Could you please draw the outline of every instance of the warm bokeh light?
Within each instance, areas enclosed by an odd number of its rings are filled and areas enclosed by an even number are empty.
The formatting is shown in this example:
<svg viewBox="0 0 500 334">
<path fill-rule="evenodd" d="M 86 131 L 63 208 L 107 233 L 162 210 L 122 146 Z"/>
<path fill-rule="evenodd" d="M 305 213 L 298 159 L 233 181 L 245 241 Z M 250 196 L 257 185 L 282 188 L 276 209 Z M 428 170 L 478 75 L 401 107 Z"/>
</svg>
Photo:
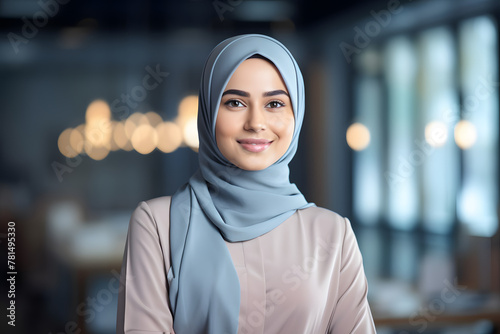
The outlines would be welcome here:
<svg viewBox="0 0 500 334">
<path fill-rule="evenodd" d="M 110 148 L 110 142 L 112 134 L 112 129 L 111 122 L 108 120 L 101 119 L 103 120 L 97 120 L 91 123 L 87 123 L 85 126 L 84 131 L 86 141 L 92 146 L 99 147 L 105 147 Z"/>
<path fill-rule="evenodd" d="M 88 156 L 94 160 L 98 161 L 103 159 L 108 156 L 108 155 L 110 151 L 108 148 L 103 146 L 97 147 L 89 145 L 90 146 L 85 146 L 85 150 Z"/>
<path fill-rule="evenodd" d="M 128 151 L 135 150 L 142 154 L 149 154 L 156 148 L 165 153 L 173 152 L 183 144 L 185 144 L 197 152 L 198 146 L 197 120 L 198 98 L 194 95 L 188 95 L 179 104 L 178 115 L 174 122 L 164 122 L 161 116 L 152 110 L 146 113 L 135 112 L 123 121 L 112 120 L 110 108 L 107 102 L 103 100 L 95 100 L 89 104 L 85 116 L 86 122 L 73 129 L 69 128 L 63 131 L 59 137 L 58 142 L 59 151 L 65 156 L 72 157 L 85 153 L 94 160 L 102 160 L 112 151 L 123 150 Z"/>
<path fill-rule="evenodd" d="M 145 114 L 145 116 L 147 119 L 150 125 L 155 128 L 155 127 L 163 121 L 162 117 L 158 114 L 156 112 L 150 111 Z"/>
<path fill-rule="evenodd" d="M 145 124 L 149 124 L 148 118 L 143 114 L 138 112 L 136 112 L 129 116 L 125 122 L 125 133 L 127 137 L 127 138 L 131 139 L 133 134 L 138 126 Z"/>
<path fill-rule="evenodd" d="M 170 122 L 162 122 L 156 126 L 156 131 L 158 135 L 158 143 L 157 145 L 158 149 L 165 153 L 169 153 L 175 151 L 182 143 L 182 138 L 183 140 L 181 128 L 176 123 Z"/>
<path fill-rule="evenodd" d="M 178 112 L 178 116 L 175 121 L 179 125 L 182 130 L 183 138 L 183 142 L 190 147 L 195 150 L 197 150 L 199 146 L 198 138 L 197 125 L 198 101 L 198 97 L 194 95 L 189 95 L 184 98 L 180 101 Z"/>
<path fill-rule="evenodd" d="M 142 154 L 148 154 L 152 152 L 156 148 L 158 141 L 158 136 L 155 129 L 149 124 L 142 124 L 137 127 L 132 135 L 131 140 L 132 145 L 134 149 L 138 152 Z"/>
<path fill-rule="evenodd" d="M 69 139 L 69 143 L 71 148 L 78 154 L 82 153 L 83 151 L 84 144 L 85 140 L 84 135 L 84 130 L 85 126 L 82 124 L 77 127 L 71 131 Z"/>
<path fill-rule="evenodd" d="M 116 121 L 110 121 L 109 123 L 110 131 L 108 143 L 108 147 L 110 150 L 111 151 L 116 151 L 120 149 L 120 148 L 115 141 L 114 138 L 115 127 L 117 126 L 118 122 Z"/>
<path fill-rule="evenodd" d="M 477 139 L 477 131 L 475 126 L 471 122 L 464 120 L 460 120 L 456 125 L 454 131 L 454 135 L 456 144 L 462 149 L 468 149 L 474 145 Z"/>
<path fill-rule="evenodd" d="M 349 146 L 352 150 L 360 151 L 364 149 L 369 145 L 370 141 L 370 132 L 368 128 L 364 125 L 360 123 L 353 123 L 348 127 L 346 134 L 346 139 Z"/>
<path fill-rule="evenodd" d="M 72 134 L 73 129 L 69 128 L 63 131 L 59 136 L 58 141 L 58 146 L 60 153 L 69 158 L 72 158 L 78 155 L 79 153 L 71 147 L 70 142 L 71 132 Z"/>
<path fill-rule="evenodd" d="M 425 139 L 428 144 L 433 147 L 438 147 L 443 146 L 446 142 L 448 138 L 448 131 L 445 123 L 438 121 L 432 121 L 426 125 L 425 130 Z"/>
<path fill-rule="evenodd" d="M 103 100 L 98 99 L 89 104 L 86 111 L 86 124 L 90 124 L 94 122 L 98 122 L 104 120 L 111 120 L 111 113 L 110 108 L 107 102 Z"/>
<path fill-rule="evenodd" d="M 179 105 L 178 112 L 178 116 L 176 121 L 183 129 L 185 124 L 185 123 L 193 119 L 197 119 L 198 107 L 198 97 L 195 95 L 189 95 L 182 99 Z"/>
<path fill-rule="evenodd" d="M 187 121 L 184 126 L 183 131 L 184 142 L 190 147 L 196 150 L 198 149 L 199 145 L 198 133 L 197 128 L 197 120 L 198 119 L 194 118 Z"/>
<path fill-rule="evenodd" d="M 123 122 L 119 122 L 115 124 L 113 132 L 113 142 L 120 148 L 126 151 L 131 151 L 133 148 L 131 143 L 125 132 L 125 123 Z"/>
</svg>

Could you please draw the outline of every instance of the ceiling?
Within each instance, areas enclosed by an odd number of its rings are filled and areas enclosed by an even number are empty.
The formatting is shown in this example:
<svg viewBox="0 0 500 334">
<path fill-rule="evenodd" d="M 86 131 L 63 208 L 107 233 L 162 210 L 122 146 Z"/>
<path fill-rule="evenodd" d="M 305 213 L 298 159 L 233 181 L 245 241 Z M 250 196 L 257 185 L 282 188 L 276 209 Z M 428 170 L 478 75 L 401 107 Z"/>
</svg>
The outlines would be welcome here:
<svg viewBox="0 0 500 334">
<path fill-rule="evenodd" d="M 255 0 L 196 0 L 180 1 L 158 0 L 58 0 L 55 6 L 56 0 L 2 0 L 0 4 L 0 29 L 5 31 L 22 28 L 26 19 L 31 22 L 35 19 L 39 19 L 45 30 L 79 26 L 83 24 L 92 24 L 101 31 L 126 31 L 161 32 L 185 28 L 196 28 L 216 30 L 232 29 L 236 31 L 250 29 L 265 29 L 276 23 L 285 23 L 299 29 L 310 27 L 328 18 L 341 16 L 354 11 L 358 8 L 380 7 L 381 1 L 369 0 L 318 2 L 303 0 L 285 0 L 277 1 Z M 52 4 L 45 8 L 41 8 L 41 3 Z"/>
</svg>

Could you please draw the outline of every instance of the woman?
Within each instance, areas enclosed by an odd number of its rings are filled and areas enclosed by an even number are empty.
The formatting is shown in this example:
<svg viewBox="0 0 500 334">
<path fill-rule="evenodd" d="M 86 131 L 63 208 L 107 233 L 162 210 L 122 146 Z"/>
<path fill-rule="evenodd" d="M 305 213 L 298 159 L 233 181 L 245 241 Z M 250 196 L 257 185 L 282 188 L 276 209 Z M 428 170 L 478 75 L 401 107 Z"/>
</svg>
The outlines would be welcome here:
<svg viewBox="0 0 500 334">
<path fill-rule="evenodd" d="M 292 55 L 281 43 L 267 36 L 251 34 L 233 37 L 221 42 L 209 55 L 202 76 L 199 99 L 198 123 L 199 139 L 199 170 L 171 197 L 166 196 L 139 203 L 131 218 L 122 268 L 123 286 L 119 295 L 117 333 L 215 333 L 375 333 L 367 298 L 367 286 L 360 253 L 349 221 L 333 212 L 308 203 L 295 185 L 290 183 L 288 164 L 296 151 L 304 113 L 304 88 L 302 75 Z"/>
</svg>

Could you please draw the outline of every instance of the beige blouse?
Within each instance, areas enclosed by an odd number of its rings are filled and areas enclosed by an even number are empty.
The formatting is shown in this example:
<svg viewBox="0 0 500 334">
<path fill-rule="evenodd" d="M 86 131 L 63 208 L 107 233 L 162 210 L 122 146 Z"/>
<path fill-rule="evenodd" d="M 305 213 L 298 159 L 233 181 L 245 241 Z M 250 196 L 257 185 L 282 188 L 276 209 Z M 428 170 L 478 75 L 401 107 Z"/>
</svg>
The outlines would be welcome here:
<svg viewBox="0 0 500 334">
<path fill-rule="evenodd" d="M 360 252 L 355 237 L 348 220 L 327 209 L 315 207 L 295 211 L 292 216 L 270 232 L 254 239 L 242 242 L 226 242 L 239 278 L 241 293 L 238 334 L 261 333 L 271 334 L 328 333 L 344 334 L 351 333 L 369 334 L 376 332 L 367 298 L 367 285 Z M 169 223 L 170 195 L 141 202 L 131 216 L 121 271 L 122 287 L 119 293 L 117 323 L 117 333 L 138 334 L 173 333 L 173 318 L 169 305 L 167 273 L 170 267 L 169 238 Z"/>
</svg>

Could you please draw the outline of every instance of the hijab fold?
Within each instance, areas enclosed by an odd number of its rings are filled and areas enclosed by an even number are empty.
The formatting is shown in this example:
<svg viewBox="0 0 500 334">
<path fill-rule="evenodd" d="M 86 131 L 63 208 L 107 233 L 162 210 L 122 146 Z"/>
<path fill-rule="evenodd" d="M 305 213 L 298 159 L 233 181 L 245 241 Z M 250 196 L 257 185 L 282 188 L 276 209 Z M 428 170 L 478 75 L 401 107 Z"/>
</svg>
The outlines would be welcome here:
<svg viewBox="0 0 500 334">
<path fill-rule="evenodd" d="M 240 301 L 240 287 L 238 277 L 225 241 L 236 242 L 253 239 L 272 230 L 300 209 L 315 205 L 308 202 L 294 184 L 290 183 L 288 165 L 296 151 L 304 114 L 304 85 L 300 69 L 289 51 L 279 42 L 269 36 L 249 34 L 229 38 L 218 44 L 210 54 L 203 70 L 199 96 L 198 116 L 199 150 L 199 170 L 172 197 L 170 220 L 171 267 L 169 271 L 169 297 L 174 320 L 174 329 L 177 334 L 233 334 L 237 333 Z M 258 171 L 242 170 L 231 163 L 219 152 L 215 137 L 215 123 L 222 93 L 232 75 L 241 62 L 256 54 L 265 57 L 276 66 L 286 84 L 294 112 L 295 126 L 291 144 L 283 156 L 268 168 Z"/>
</svg>

